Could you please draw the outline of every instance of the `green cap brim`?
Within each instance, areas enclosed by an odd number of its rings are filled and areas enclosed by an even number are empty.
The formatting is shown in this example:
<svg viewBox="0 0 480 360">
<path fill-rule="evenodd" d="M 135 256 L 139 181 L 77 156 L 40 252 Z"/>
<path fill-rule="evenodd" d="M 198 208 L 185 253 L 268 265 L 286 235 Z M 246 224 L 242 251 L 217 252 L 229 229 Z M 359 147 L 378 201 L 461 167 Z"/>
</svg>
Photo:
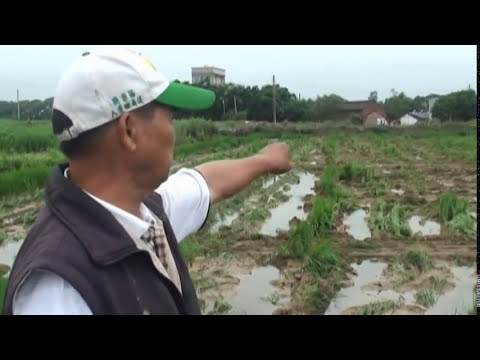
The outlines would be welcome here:
<svg viewBox="0 0 480 360">
<path fill-rule="evenodd" d="M 184 84 L 172 82 L 164 92 L 157 98 L 157 102 L 176 108 L 190 110 L 204 110 L 209 108 L 214 104 L 216 96 L 214 92 L 204 89 Z"/>
</svg>

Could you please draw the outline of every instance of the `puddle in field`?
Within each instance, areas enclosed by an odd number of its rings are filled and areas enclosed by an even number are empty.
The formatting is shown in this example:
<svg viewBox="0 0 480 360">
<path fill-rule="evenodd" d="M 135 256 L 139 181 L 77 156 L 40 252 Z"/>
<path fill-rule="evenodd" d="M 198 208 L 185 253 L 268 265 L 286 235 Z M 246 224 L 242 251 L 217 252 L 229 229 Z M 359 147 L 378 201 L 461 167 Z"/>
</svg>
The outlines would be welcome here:
<svg viewBox="0 0 480 360">
<path fill-rule="evenodd" d="M 3 264 L 12 267 L 13 264 L 16 256 L 23 242 L 23 240 L 18 240 L 20 241 L 9 241 L 0 246 L 0 264 Z"/>
<path fill-rule="evenodd" d="M 392 193 L 400 196 L 404 195 L 405 191 L 400 189 L 399 190 L 395 189 L 392 189 L 391 191 Z"/>
<path fill-rule="evenodd" d="M 296 184 L 291 184 L 289 189 L 285 194 L 290 197 L 288 201 L 282 204 L 276 208 L 271 210 L 271 217 L 265 222 L 260 230 L 260 234 L 270 236 L 276 236 L 278 231 L 289 231 L 289 222 L 295 217 L 301 220 L 306 219 L 307 215 L 303 208 L 303 199 L 305 195 L 314 194 L 312 189 L 317 178 L 316 176 L 310 173 L 303 173 L 299 175 L 299 182 Z"/>
<path fill-rule="evenodd" d="M 280 279 L 281 274 L 279 270 L 272 266 L 267 266 L 254 269 L 250 274 L 242 274 L 234 276 L 240 280 L 235 296 L 229 299 L 225 299 L 232 308 L 225 314 L 232 315 L 271 315 L 277 309 L 289 303 L 289 298 L 285 297 L 281 297 L 276 293 L 276 289 L 271 283 L 276 280 Z M 208 301 L 206 311 L 207 314 L 214 309 L 214 301 Z"/>
<path fill-rule="evenodd" d="M 226 215 L 223 219 L 219 216 L 217 216 L 217 220 L 212 226 L 210 230 L 210 234 L 214 234 L 218 232 L 222 226 L 231 226 L 232 223 L 237 219 L 239 215 L 238 213 L 235 213 L 230 215 Z"/>
<path fill-rule="evenodd" d="M 368 260 L 363 262 L 359 265 L 355 263 L 351 265 L 357 274 L 353 279 L 354 283 L 353 286 L 347 288 L 341 289 L 334 299 L 331 302 L 324 315 L 340 315 L 346 310 L 352 307 L 366 305 L 373 302 L 389 300 L 398 301 L 400 295 L 392 290 L 379 292 L 376 290 L 370 291 L 366 290 L 362 290 L 362 287 L 379 280 L 383 270 L 387 267 L 387 263 L 375 262 Z"/>
<path fill-rule="evenodd" d="M 450 182 L 447 182 L 441 181 L 438 183 L 448 188 L 450 188 L 454 186 L 454 184 Z"/>
<path fill-rule="evenodd" d="M 413 234 L 419 233 L 423 236 L 441 235 L 440 234 L 441 228 L 440 224 L 437 223 L 432 221 L 426 221 L 423 226 L 419 223 L 423 220 L 420 216 L 413 216 L 408 220 L 408 224 Z"/>
<path fill-rule="evenodd" d="M 451 270 L 454 276 L 455 288 L 449 292 L 439 297 L 437 301 L 431 308 L 426 311 L 425 315 L 465 315 L 471 310 L 474 305 L 474 286 L 476 283 L 476 269 L 472 267 L 467 267 L 463 266 L 461 267 L 452 267 Z"/>
<path fill-rule="evenodd" d="M 275 295 L 275 289 L 271 282 L 280 278 L 280 273 L 278 269 L 272 266 L 268 266 L 254 269 L 250 275 L 241 275 L 237 276 L 240 280 L 237 296 L 230 301 L 232 308 L 229 314 L 260 315 L 271 315 L 274 310 L 288 302 L 287 298 L 280 299 Z M 275 305 L 268 301 L 269 298 L 278 305 Z"/>
<path fill-rule="evenodd" d="M 371 237 L 371 233 L 367 223 L 365 220 L 368 216 L 366 210 L 360 209 L 355 211 L 349 216 L 344 219 L 343 223 L 346 227 L 346 232 L 351 235 L 354 239 L 362 241 L 366 239 Z"/>
<path fill-rule="evenodd" d="M 359 265 L 355 263 L 351 265 L 357 274 L 353 279 L 353 285 L 347 288 L 341 289 L 336 296 L 331 302 L 324 315 L 340 315 L 346 313 L 348 309 L 366 305 L 376 302 L 381 302 L 389 300 L 396 302 L 402 301 L 405 308 L 416 309 L 413 313 L 424 313 L 427 315 L 435 315 L 464 314 L 471 310 L 473 303 L 473 288 L 476 283 L 475 268 L 471 267 L 453 267 L 450 269 L 454 276 L 454 288 L 446 293 L 438 297 L 436 303 L 429 309 L 425 312 L 421 307 L 416 304 L 415 297 L 416 291 L 409 291 L 402 294 L 390 289 L 386 290 L 378 290 L 378 286 L 371 290 L 368 289 L 367 285 L 378 282 L 384 269 L 387 267 L 387 263 L 376 262 L 368 260 L 363 262 Z"/>
</svg>

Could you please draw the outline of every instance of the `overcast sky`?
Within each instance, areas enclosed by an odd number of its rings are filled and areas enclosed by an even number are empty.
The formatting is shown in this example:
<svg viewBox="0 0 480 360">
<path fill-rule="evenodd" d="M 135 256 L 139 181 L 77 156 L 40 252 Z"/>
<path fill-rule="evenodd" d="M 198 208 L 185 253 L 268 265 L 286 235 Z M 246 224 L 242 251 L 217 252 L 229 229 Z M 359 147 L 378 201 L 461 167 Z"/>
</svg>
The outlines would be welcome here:
<svg viewBox="0 0 480 360">
<path fill-rule="evenodd" d="M 210 65 L 226 69 L 226 81 L 244 85 L 263 85 L 272 82 L 272 75 L 276 75 L 277 83 L 304 97 L 314 98 L 321 95 L 335 93 L 349 100 L 360 100 L 368 98 L 370 92 L 377 89 L 380 101 L 389 96 L 391 88 L 405 92 L 407 96 L 425 96 L 432 93 L 443 94 L 471 87 L 476 89 L 476 45 L 417 45 L 413 46 L 407 45 L 258 45 L 126 45 L 144 53 L 159 70 L 172 80 L 191 81 L 191 67 Z M 20 89 L 20 99 L 44 99 L 54 95 L 56 83 L 68 64 L 84 52 L 103 46 L 97 45 L 0 45 L 0 100 L 16 100 L 16 89 Z"/>
</svg>

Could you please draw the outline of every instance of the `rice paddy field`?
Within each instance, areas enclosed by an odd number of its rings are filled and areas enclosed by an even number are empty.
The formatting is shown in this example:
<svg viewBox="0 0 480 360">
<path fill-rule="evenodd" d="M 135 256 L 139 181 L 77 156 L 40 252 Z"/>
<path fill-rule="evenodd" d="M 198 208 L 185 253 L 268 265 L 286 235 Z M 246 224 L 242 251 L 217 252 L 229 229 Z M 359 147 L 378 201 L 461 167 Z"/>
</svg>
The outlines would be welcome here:
<svg viewBox="0 0 480 360">
<path fill-rule="evenodd" d="M 457 314 L 477 314 L 476 300 L 477 272 L 477 183 L 476 122 L 400 128 L 386 127 L 367 128 L 337 123 L 272 124 L 240 122 L 215 123 L 200 119 L 176 121 L 177 142 L 172 172 L 217 159 L 245 157 L 254 154 L 274 140 L 289 143 L 295 167 L 292 172 L 279 176 L 268 176 L 257 180 L 235 197 L 213 206 L 204 229 L 181 242 L 181 250 L 190 267 L 203 314 L 292 315 L 314 314 L 318 315 Z M 43 204 L 43 189 L 55 165 L 66 161 L 59 149 L 49 124 L 44 122 L 28 123 L 0 119 L 0 298 L 3 292 L 16 254 Z"/>
</svg>

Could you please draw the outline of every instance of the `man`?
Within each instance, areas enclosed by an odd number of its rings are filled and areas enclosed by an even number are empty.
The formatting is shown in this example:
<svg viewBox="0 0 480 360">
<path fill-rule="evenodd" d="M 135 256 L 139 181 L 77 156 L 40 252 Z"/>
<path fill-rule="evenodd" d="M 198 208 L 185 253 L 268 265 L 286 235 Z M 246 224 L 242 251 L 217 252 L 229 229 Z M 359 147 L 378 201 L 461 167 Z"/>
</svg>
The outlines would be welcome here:
<svg viewBox="0 0 480 360">
<path fill-rule="evenodd" d="M 195 290 L 177 243 L 200 229 L 207 217 L 210 205 L 236 194 L 257 178 L 268 173 L 282 173 L 291 170 L 288 145 L 272 144 L 256 155 L 245 159 L 219 161 L 201 165 L 194 169 L 183 169 L 168 178 L 173 156 L 175 138 L 172 119 L 174 109 L 202 110 L 214 105 L 215 95 L 207 90 L 169 82 L 146 58 L 131 50 L 111 48 L 85 54 L 68 68 L 57 85 L 52 120 L 54 133 L 60 138 L 62 150 L 69 159 L 69 164 L 61 165 L 54 171 L 45 193 L 46 206 L 40 212 L 17 257 L 11 273 L 4 303 L 4 314 L 200 314 Z"/>
</svg>

